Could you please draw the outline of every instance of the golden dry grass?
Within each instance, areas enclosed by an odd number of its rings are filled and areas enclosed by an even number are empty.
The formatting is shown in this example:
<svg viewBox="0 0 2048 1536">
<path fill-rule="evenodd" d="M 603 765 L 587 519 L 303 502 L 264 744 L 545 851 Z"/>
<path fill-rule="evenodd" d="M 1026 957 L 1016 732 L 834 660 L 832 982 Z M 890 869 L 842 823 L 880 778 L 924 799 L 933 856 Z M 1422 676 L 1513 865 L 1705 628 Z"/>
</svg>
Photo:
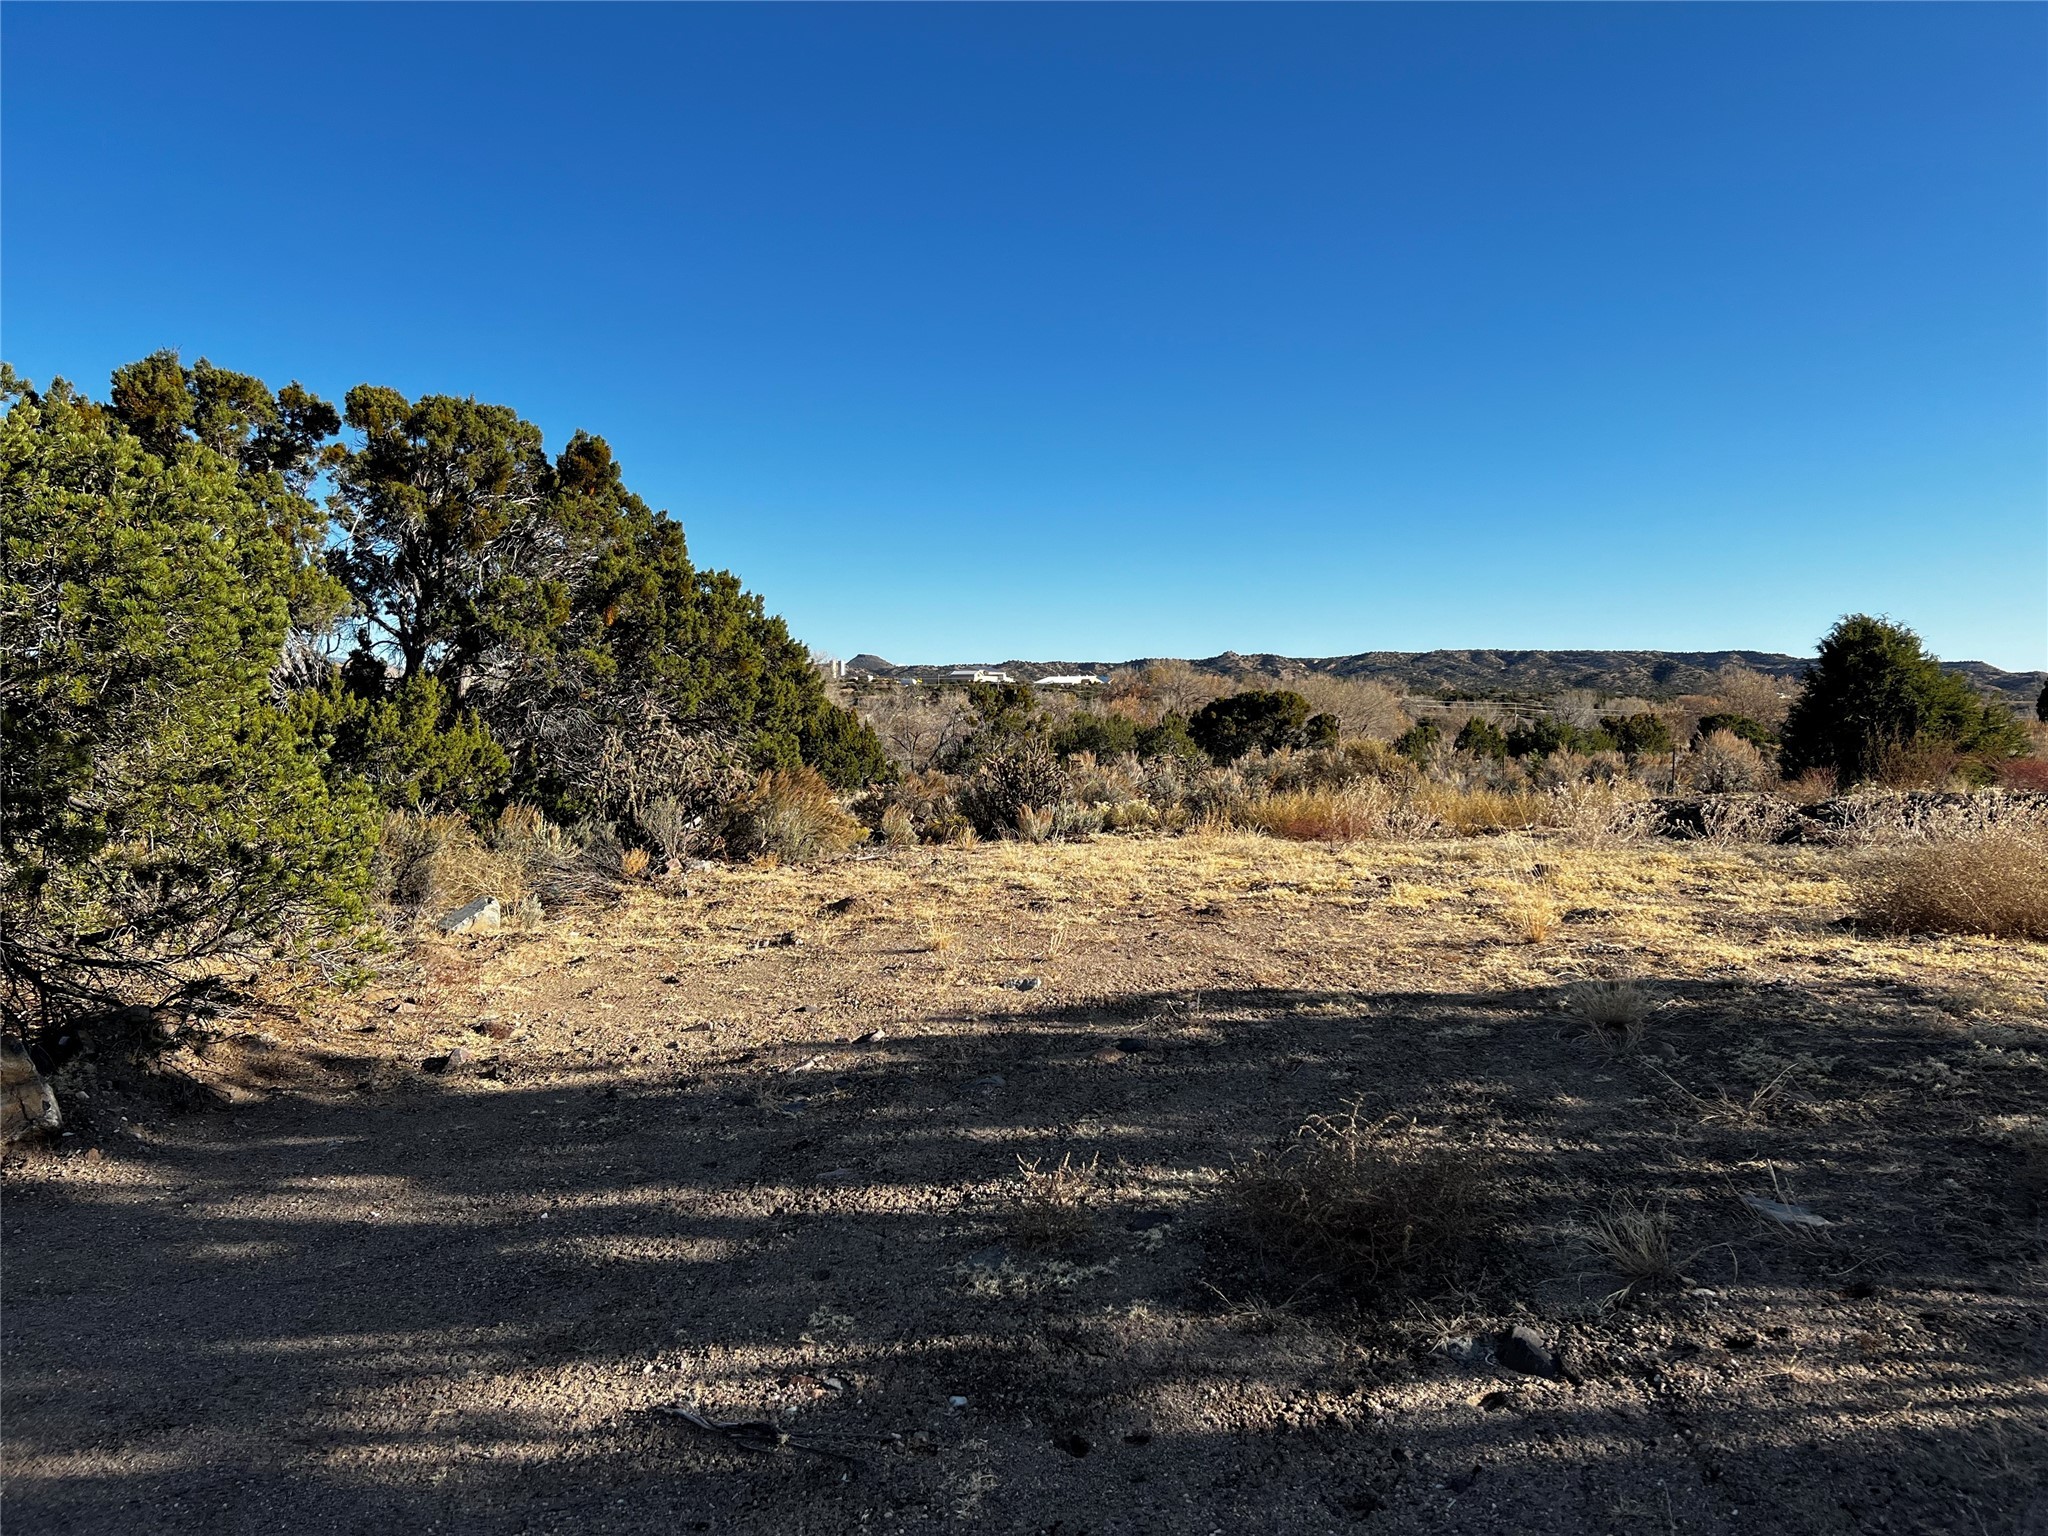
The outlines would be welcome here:
<svg viewBox="0 0 2048 1536">
<path fill-rule="evenodd" d="M 1890 932 L 1978 934 L 2007 938 L 2048 939 L 2048 831 L 2035 827 L 1994 826 L 1952 839 L 1918 841 L 1868 854 L 1854 867 L 1851 878 L 1856 913 L 1867 925 Z"/>
</svg>

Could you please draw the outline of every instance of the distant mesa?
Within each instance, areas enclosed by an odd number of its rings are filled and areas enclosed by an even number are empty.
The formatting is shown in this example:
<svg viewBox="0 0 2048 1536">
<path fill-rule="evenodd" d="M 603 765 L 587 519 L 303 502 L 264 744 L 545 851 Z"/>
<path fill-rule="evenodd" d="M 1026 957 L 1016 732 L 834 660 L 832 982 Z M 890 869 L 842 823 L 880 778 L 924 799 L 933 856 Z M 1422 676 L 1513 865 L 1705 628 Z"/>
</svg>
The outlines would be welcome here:
<svg viewBox="0 0 2048 1536">
<path fill-rule="evenodd" d="M 1323 675 L 1376 681 L 1410 694 L 1448 694 L 1474 698 L 1545 698 L 1581 689 L 1607 695 L 1663 698 L 1709 690 L 1715 672 L 1735 664 L 1784 680 L 1788 688 L 1800 679 L 1812 658 L 1748 650 L 1693 652 L 1594 650 L 1508 650 L 1470 649 L 1421 652 L 1372 651 L 1337 657 L 1303 658 L 1229 651 L 1185 663 L 1198 670 L 1252 686 Z M 1060 660 L 896 665 L 868 652 L 845 662 L 845 675 L 911 682 L 1010 681 L 1069 687 L 1084 687 L 1122 667 L 1137 668 L 1180 658 L 1146 657 L 1121 662 Z M 1982 693 L 2030 713 L 2048 672 L 2009 672 L 1979 661 L 1943 662 L 1946 669 L 1967 677 Z"/>
</svg>

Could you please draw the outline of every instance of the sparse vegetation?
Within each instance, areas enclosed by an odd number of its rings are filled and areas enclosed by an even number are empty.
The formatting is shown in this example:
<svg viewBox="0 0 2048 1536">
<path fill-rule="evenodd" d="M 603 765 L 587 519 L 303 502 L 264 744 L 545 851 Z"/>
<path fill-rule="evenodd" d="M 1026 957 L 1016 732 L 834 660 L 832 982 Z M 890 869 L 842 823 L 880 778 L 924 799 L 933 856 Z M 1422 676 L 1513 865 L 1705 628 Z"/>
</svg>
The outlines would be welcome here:
<svg viewBox="0 0 2048 1536">
<path fill-rule="evenodd" d="M 1364 1122 L 1355 1108 L 1343 1115 L 1311 1117 L 1278 1151 L 1256 1153 L 1233 1172 L 1230 1185 L 1233 1221 L 1252 1265 L 1266 1269 L 1266 1282 L 1318 1287 L 1376 1306 L 1388 1306 L 1409 1295 L 1431 1295 L 1470 1276 L 1487 1220 L 1486 1170 L 1477 1155 L 1451 1144 L 1422 1144 L 1388 1134 L 1389 1122 Z"/>
</svg>

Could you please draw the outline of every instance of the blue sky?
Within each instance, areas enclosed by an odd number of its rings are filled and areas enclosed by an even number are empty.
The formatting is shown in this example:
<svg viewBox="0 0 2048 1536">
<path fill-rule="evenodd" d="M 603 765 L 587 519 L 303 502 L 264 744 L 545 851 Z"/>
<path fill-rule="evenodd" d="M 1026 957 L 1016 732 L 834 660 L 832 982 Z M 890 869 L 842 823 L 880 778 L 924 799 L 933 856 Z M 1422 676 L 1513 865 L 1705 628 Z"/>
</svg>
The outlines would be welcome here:
<svg viewBox="0 0 2048 1536">
<path fill-rule="evenodd" d="M 99 393 L 114 365 L 163 345 L 335 396 L 363 380 L 511 403 L 559 441 L 579 426 L 608 437 L 638 491 L 685 522 L 698 560 L 736 570 L 815 645 L 910 660 L 1565 646 L 1805 649 L 1836 615 L 1861 608 L 1912 622 L 1942 656 L 2048 666 L 2048 9 L 2040 6 L 806 7 L 8 6 L 1 14 L 0 262 L 5 355 L 36 381 L 61 372 Z"/>
</svg>

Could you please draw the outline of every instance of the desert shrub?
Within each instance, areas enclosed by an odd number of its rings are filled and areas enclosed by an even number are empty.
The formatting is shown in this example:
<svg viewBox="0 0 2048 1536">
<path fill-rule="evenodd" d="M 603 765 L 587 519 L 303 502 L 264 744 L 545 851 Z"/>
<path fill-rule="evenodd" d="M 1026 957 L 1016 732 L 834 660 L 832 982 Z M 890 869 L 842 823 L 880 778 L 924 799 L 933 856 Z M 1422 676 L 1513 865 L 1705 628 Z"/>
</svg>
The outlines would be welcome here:
<svg viewBox="0 0 2048 1536">
<path fill-rule="evenodd" d="M 1476 756 L 1498 759 L 1508 756 L 1508 736 L 1498 725 L 1482 716 L 1474 715 L 1463 724 L 1454 741 L 1455 750 Z"/>
<path fill-rule="evenodd" d="M 624 870 L 625 854 L 607 828 L 593 825 L 571 832 L 550 821 L 533 807 L 514 805 L 481 824 L 463 815 L 392 812 L 384 818 L 374 863 L 376 895 L 388 907 L 431 917 L 479 898 L 496 897 L 508 915 L 530 896 L 548 910 L 612 897 Z"/>
<path fill-rule="evenodd" d="M 1110 714 L 1076 713 L 1052 734 L 1052 749 L 1059 757 L 1068 758 L 1085 753 L 1099 758 L 1138 752 L 1140 728 L 1134 721 L 1122 715 Z"/>
<path fill-rule="evenodd" d="M 2038 757 L 2011 760 L 2000 765 L 1998 782 L 2001 787 L 2013 790 L 2041 793 L 2048 793 L 2048 761 Z"/>
<path fill-rule="evenodd" d="M 1911 630 L 1868 615 L 1855 615 L 1842 619 L 1825 638 L 1783 725 L 1782 767 L 1789 777 L 1815 767 L 1833 770 L 1844 788 L 1889 771 L 1919 773 L 1923 783 L 1936 755 L 1949 751 L 1979 779 L 1988 779 L 1997 763 L 2026 751 L 2026 738 L 2009 709 L 1982 701 L 1966 679 L 1944 670 Z"/>
<path fill-rule="evenodd" d="M 1409 727 L 1394 743 L 1395 751 L 1414 762 L 1421 763 L 1428 761 L 1442 737 L 1441 726 L 1434 720 L 1421 720 Z"/>
<path fill-rule="evenodd" d="M 295 631 L 339 603 L 302 536 L 312 508 L 276 468 L 253 469 L 168 427 L 148 443 L 60 383 L 39 396 L 0 370 L 0 398 L 14 397 L 0 425 L 0 541 L 0 939 L 0 1005 L 11 1022 L 126 983 L 157 985 L 177 966 L 323 926 L 349 926 L 363 914 L 375 833 L 375 803 L 358 782 L 329 782 L 319 748 L 271 698 Z M 212 424 L 224 449 L 238 450 L 231 431 Z"/>
<path fill-rule="evenodd" d="M 815 770 L 803 766 L 766 771 L 729 815 L 725 835 L 728 851 L 739 857 L 770 857 L 786 864 L 801 864 L 844 851 L 867 836 L 867 829 L 841 805 L 830 784 Z"/>
<path fill-rule="evenodd" d="M 903 848 L 915 846 L 919 840 L 915 821 L 907 808 L 900 804 L 892 804 L 883 808 L 878 820 L 878 828 L 882 841 L 891 848 Z"/>
<path fill-rule="evenodd" d="M 1614 750 L 1618 750 L 1631 762 L 1639 758 L 1670 753 L 1675 746 L 1668 722 L 1660 715 L 1647 710 L 1633 713 L 1604 715 L 1599 722 L 1599 731 L 1611 739 Z"/>
<path fill-rule="evenodd" d="M 1625 780 L 1602 782 L 1584 780 L 1564 785 L 1551 792 L 1549 824 L 1561 830 L 1569 841 L 1588 847 L 1613 847 L 1638 841 L 1649 832 L 1650 819 L 1644 791 Z"/>
<path fill-rule="evenodd" d="M 1727 729 L 1717 729 L 1700 740 L 1686 760 L 1685 771 L 1692 788 L 1707 793 L 1734 793 L 1761 790 L 1776 781 L 1776 774 L 1755 744 Z"/>
<path fill-rule="evenodd" d="M 391 907 L 437 913 L 480 898 L 495 897 L 508 912 L 530 893 L 527 865 L 520 848 L 493 846 L 466 815 L 395 812 L 386 815 L 378 845 L 375 866 L 378 896 Z"/>
<path fill-rule="evenodd" d="M 1022 738 L 991 754 L 968 779 L 960 795 L 961 810 L 977 832 L 986 838 L 1017 835 L 1022 811 L 1049 812 L 1066 795 L 1066 776 L 1047 745 L 1035 739 Z"/>
<path fill-rule="evenodd" d="M 1219 767 L 1228 765 L 1253 752 L 1268 752 L 1310 744 L 1310 706 L 1300 694 L 1285 690 L 1246 690 L 1208 703 L 1189 720 L 1189 736 Z M 1334 722 L 1316 729 L 1324 739 L 1334 731 Z"/>
<path fill-rule="evenodd" d="M 1384 742 L 1359 740 L 1305 751 L 1287 751 L 1244 760 L 1239 766 L 1249 782 L 1275 793 L 1314 788 L 1338 789 L 1371 780 L 1400 787 L 1415 784 L 1420 776 L 1415 764 Z"/>
<path fill-rule="evenodd" d="M 1776 749 L 1777 735 L 1767 726 L 1747 716 L 1725 712 L 1711 712 L 1700 717 L 1692 733 L 1695 746 L 1718 731 L 1725 731 L 1761 751 Z"/>
<path fill-rule="evenodd" d="M 1926 835 L 1866 854 L 1851 872 L 1852 901 L 1857 918 L 1873 927 L 1894 932 L 1964 933 L 2048 941 L 2048 824 L 2016 820 L 1986 824 L 1955 835 Z"/>
<path fill-rule="evenodd" d="M 1409 1295 L 1434 1294 L 1468 1279 L 1478 1259 L 1491 1215 L 1486 1168 L 1474 1152 L 1441 1143 L 1423 1143 L 1389 1134 L 1390 1124 L 1365 1124 L 1356 1111 L 1311 1119 L 1279 1150 L 1256 1153 L 1231 1172 L 1225 1224 L 1253 1278 L 1295 1292 L 1304 1288 L 1381 1306 Z"/>
</svg>

